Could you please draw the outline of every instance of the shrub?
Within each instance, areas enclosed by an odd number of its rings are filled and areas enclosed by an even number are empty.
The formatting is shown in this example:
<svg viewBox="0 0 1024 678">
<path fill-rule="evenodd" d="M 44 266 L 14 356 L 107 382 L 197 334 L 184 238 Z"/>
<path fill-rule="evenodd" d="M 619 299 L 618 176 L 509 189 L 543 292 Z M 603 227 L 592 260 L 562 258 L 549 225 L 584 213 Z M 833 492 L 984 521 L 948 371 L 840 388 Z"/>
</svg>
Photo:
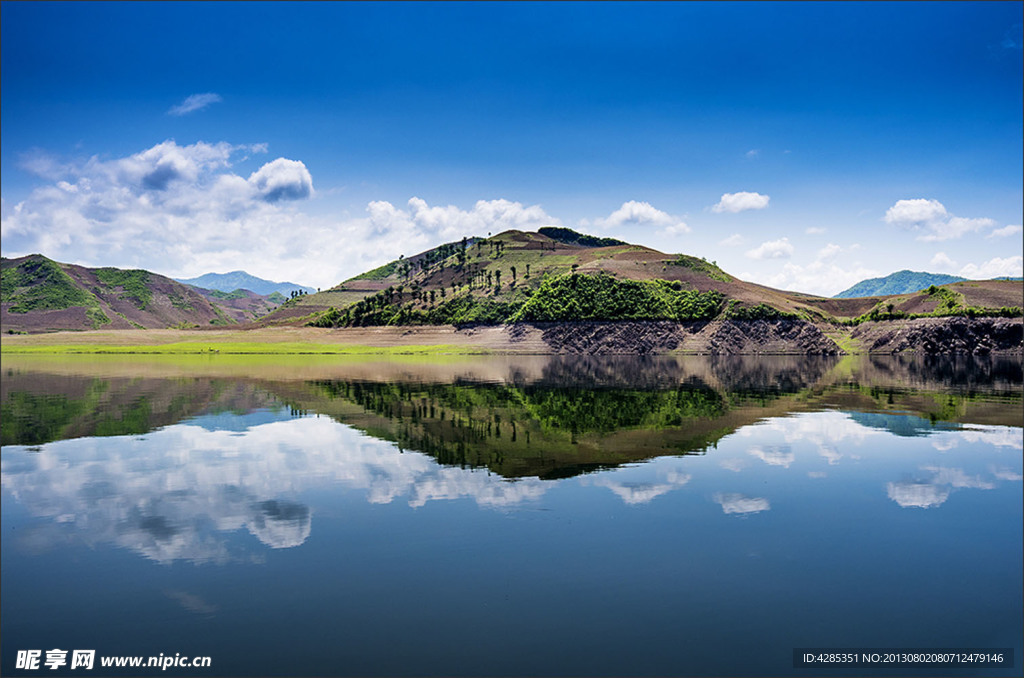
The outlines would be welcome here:
<svg viewBox="0 0 1024 678">
<path fill-rule="evenodd" d="M 710 319 L 717 315 L 723 296 L 715 291 L 703 292 L 675 289 L 671 283 L 661 280 L 647 281 L 619 280 L 607 275 L 578 275 L 573 273 L 547 278 L 511 320 L 516 321 L 577 321 L 600 320 L 686 320 Z"/>
</svg>

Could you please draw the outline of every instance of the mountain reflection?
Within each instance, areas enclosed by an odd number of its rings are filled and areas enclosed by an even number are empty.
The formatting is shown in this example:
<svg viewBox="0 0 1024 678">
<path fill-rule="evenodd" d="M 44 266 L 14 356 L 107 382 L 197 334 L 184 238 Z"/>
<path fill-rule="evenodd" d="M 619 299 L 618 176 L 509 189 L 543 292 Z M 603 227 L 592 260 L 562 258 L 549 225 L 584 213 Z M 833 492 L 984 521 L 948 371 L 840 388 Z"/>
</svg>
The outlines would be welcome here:
<svg viewBox="0 0 1024 678">
<path fill-rule="evenodd" d="M 561 479 L 583 476 L 574 486 L 593 488 L 627 506 L 640 507 L 674 493 L 696 492 L 730 516 L 757 518 L 781 504 L 770 488 L 748 483 L 760 474 L 788 473 L 810 482 L 826 482 L 833 470 L 851 472 L 863 456 L 903 438 L 943 455 L 979 448 L 1011 453 L 981 469 L 948 463 L 908 463 L 873 483 L 882 500 L 909 509 L 941 507 L 960 490 L 992 490 L 1002 483 L 1020 481 L 1021 418 L 1020 365 L 1006 360 L 935 361 L 866 359 L 842 363 L 833 358 L 683 358 L 604 359 L 556 357 L 419 367 L 407 364 L 327 364 L 313 374 L 260 373 L 250 376 L 218 373 L 215 362 L 189 376 L 121 364 L 64 363 L 59 370 L 13 360 L 2 378 L 2 487 L 35 518 L 14 542 L 35 552 L 71 542 L 117 545 L 157 562 L 219 563 L 260 557 L 260 550 L 295 548 L 312 538 L 316 512 L 303 494 L 323 486 L 361 492 L 370 504 L 404 503 L 416 509 L 434 501 L 469 500 L 482 507 L 507 508 L 542 501 Z M 715 457 L 702 467 L 694 457 Z M 692 489 L 713 478 L 713 488 Z"/>
</svg>

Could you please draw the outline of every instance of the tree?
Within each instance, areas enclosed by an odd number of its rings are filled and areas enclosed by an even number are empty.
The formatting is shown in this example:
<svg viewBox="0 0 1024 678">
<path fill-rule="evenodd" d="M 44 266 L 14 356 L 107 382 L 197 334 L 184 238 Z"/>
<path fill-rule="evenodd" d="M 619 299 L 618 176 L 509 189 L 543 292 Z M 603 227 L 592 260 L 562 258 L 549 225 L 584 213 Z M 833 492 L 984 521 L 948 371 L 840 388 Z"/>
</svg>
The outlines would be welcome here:
<svg viewBox="0 0 1024 678">
<path fill-rule="evenodd" d="M 517 271 L 516 266 L 512 265 L 510 268 L 513 279 L 513 284 L 516 282 L 517 278 Z"/>
</svg>

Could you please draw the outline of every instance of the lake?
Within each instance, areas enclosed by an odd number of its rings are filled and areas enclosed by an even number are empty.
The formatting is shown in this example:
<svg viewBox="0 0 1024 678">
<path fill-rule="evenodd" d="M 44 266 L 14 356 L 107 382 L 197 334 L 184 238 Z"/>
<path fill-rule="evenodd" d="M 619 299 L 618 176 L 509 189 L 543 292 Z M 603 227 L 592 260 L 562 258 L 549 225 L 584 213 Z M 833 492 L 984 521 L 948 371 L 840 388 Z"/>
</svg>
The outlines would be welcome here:
<svg viewBox="0 0 1024 678">
<path fill-rule="evenodd" d="M 1022 647 L 1022 460 L 1024 415 L 1022 361 L 1002 358 L 712 358 L 454 357 L 435 361 L 302 356 L 214 357 L 4 357 L 2 381 L 2 674 L 52 675 L 1020 675 Z M 1014 663 L 997 667 L 793 667 L 796 648 L 1010 648 Z M 101 657 L 210 657 L 209 668 L 103 668 Z M 72 650 L 95 650 L 95 668 L 70 667 Z M 52 649 L 67 651 L 68 663 L 51 670 L 43 664 Z M 32 649 L 41 652 L 38 669 L 19 669 Z"/>
</svg>

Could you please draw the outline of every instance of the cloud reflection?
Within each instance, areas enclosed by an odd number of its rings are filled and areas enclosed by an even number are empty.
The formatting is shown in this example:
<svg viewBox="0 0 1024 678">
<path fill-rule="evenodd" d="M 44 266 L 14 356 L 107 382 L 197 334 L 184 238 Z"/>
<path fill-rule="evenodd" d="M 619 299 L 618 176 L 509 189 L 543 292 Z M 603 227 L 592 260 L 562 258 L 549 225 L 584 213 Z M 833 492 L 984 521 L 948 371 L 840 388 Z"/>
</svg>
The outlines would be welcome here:
<svg viewBox="0 0 1024 678">
<path fill-rule="evenodd" d="M 168 590 L 163 592 L 167 597 L 177 602 L 186 610 L 202 616 L 212 616 L 218 611 L 218 607 L 209 603 L 199 596 L 184 591 Z"/>
<path fill-rule="evenodd" d="M 932 474 L 929 479 L 887 483 L 887 492 L 890 499 L 905 508 L 933 508 L 942 505 L 949 497 L 953 489 L 961 489 L 965 488 L 986 490 L 995 488 L 995 483 L 976 476 L 969 476 L 962 469 L 931 466 L 926 466 L 921 469 Z"/>
<path fill-rule="evenodd" d="M 795 455 L 787 444 L 786 446 L 768 446 L 762 447 L 756 446 L 749 449 L 749 454 L 760 459 L 769 465 L 780 466 L 787 468 L 795 461 Z"/>
<path fill-rule="evenodd" d="M 692 475 L 675 471 L 670 471 L 665 474 L 665 482 L 625 482 L 617 480 L 615 474 L 601 476 L 594 480 L 591 485 L 608 488 L 629 505 L 645 504 L 657 497 L 684 486 L 692 479 Z"/>
<path fill-rule="evenodd" d="M 713 498 L 716 503 L 720 504 L 725 514 L 751 514 L 770 510 L 770 503 L 768 499 L 757 497 L 751 497 L 737 493 L 716 493 Z"/>
<path fill-rule="evenodd" d="M 51 519 L 48 527 L 27 531 L 22 545 L 38 551 L 76 538 L 90 545 L 112 543 L 156 561 L 226 562 L 237 556 L 237 542 L 227 534 L 245 529 L 269 548 L 291 548 L 305 543 L 312 531 L 312 510 L 297 498 L 307 488 L 335 482 L 366 493 L 370 503 L 387 503 L 404 496 L 412 507 L 424 506 L 428 501 L 468 498 L 483 506 L 504 507 L 538 499 L 550 486 L 535 478 L 509 482 L 484 470 L 443 467 L 424 454 L 401 451 L 388 442 L 376 440 L 326 418 L 313 417 L 261 424 L 241 432 L 212 430 L 184 423 L 152 432 L 143 439 L 131 437 L 85 438 L 51 443 L 34 452 L 5 447 L 2 462 L 2 485 L 35 516 Z"/>
</svg>

